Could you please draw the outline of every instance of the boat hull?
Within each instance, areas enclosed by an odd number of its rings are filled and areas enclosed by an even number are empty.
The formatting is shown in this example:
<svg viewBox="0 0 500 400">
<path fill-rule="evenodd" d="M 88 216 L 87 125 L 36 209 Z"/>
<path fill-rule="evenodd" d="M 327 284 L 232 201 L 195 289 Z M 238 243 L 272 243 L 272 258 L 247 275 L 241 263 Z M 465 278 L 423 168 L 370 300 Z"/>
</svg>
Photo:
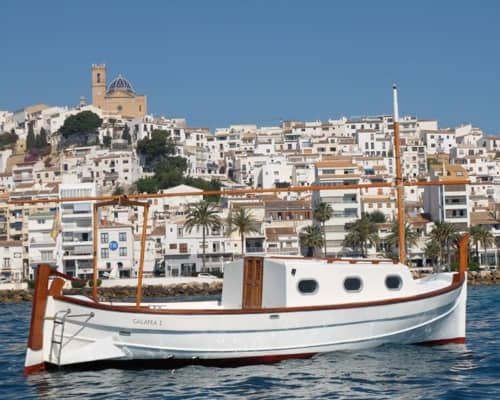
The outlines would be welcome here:
<svg viewBox="0 0 500 400">
<path fill-rule="evenodd" d="M 138 360 L 164 360 L 166 365 L 197 363 L 212 365 L 237 365 L 263 362 L 274 362 L 289 358 L 309 357 L 314 354 L 341 350 L 363 349 L 390 343 L 404 344 L 425 343 L 433 344 L 460 343 L 465 342 L 465 318 L 466 282 L 443 293 L 413 300 L 322 309 L 286 310 L 241 310 L 237 312 L 225 312 L 221 310 L 201 314 L 194 310 L 179 310 L 167 313 L 153 309 L 147 312 L 133 311 L 126 307 L 103 307 L 98 303 L 61 296 L 48 296 L 43 331 L 43 347 L 38 357 L 39 362 L 29 364 L 29 349 L 27 359 L 27 368 L 46 363 L 62 366 L 99 362 Z M 65 315 L 64 324 L 56 323 L 58 315 Z"/>
</svg>

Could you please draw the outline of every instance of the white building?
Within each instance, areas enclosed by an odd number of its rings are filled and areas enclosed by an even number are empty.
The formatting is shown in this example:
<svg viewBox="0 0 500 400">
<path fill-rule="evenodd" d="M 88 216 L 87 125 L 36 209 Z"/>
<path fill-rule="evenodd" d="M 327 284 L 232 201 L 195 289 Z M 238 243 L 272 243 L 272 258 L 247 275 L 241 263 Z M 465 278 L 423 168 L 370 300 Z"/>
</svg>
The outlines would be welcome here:
<svg viewBox="0 0 500 400">
<path fill-rule="evenodd" d="M 58 258 L 58 265 L 63 265 L 63 271 L 69 275 L 84 278 L 90 278 L 93 273 L 93 201 L 87 200 L 67 202 L 60 203 L 59 210 L 61 222 L 62 248 Z M 96 185 L 93 183 L 64 183 L 59 186 L 59 198 L 63 199 L 83 197 L 96 196 Z"/>
<path fill-rule="evenodd" d="M 22 256 L 23 252 L 23 246 L 21 241 L 0 241 L 0 276 L 9 280 L 16 281 L 20 281 L 24 278 L 23 273 L 23 260 Z"/>
<path fill-rule="evenodd" d="M 34 212 L 29 215 L 28 224 L 28 242 L 29 250 L 28 254 L 29 262 L 29 274 L 32 280 L 33 279 L 35 269 L 41 264 L 48 264 L 52 266 L 57 266 L 56 254 L 57 250 L 56 242 L 56 238 L 51 235 L 54 228 L 54 219 L 56 212 L 56 208 L 52 211 L 46 210 L 47 211 Z"/>
<path fill-rule="evenodd" d="M 333 216 L 325 223 L 326 237 L 326 247 L 328 255 L 337 256 L 346 251 L 343 245 L 343 241 L 347 233 L 346 224 L 352 223 L 361 216 L 360 201 L 360 189 L 345 189 L 343 190 L 322 190 L 314 193 L 315 204 L 322 202 L 329 203 L 333 211 Z M 324 186 L 328 185 L 358 184 L 361 176 L 358 166 L 349 161 L 325 161 L 316 163 L 317 173 L 317 179 L 316 184 Z"/>
<path fill-rule="evenodd" d="M 422 131 L 423 140 L 426 148 L 426 153 L 429 154 L 444 153 L 449 154 L 451 149 L 455 147 L 457 143 L 456 140 L 455 130 L 449 129 L 443 129 L 441 130 L 430 130 Z"/>
<path fill-rule="evenodd" d="M 101 220 L 99 226 L 98 235 L 98 252 L 97 256 L 98 260 L 97 264 L 100 277 L 105 276 L 112 278 L 129 278 L 134 276 L 133 270 L 134 266 L 134 236 L 131 224 L 122 224 L 106 220 Z"/>
<path fill-rule="evenodd" d="M 445 222 L 454 224 L 460 232 L 467 230 L 470 225 L 470 219 L 469 196 L 467 185 L 443 185 L 441 186 L 433 186 L 425 187 L 424 192 L 424 209 L 430 213 L 433 221 Z M 469 179 L 464 167 L 457 165 L 450 165 L 442 163 L 444 165 L 432 165 L 430 171 L 430 178 L 432 181 L 463 180 Z"/>
</svg>

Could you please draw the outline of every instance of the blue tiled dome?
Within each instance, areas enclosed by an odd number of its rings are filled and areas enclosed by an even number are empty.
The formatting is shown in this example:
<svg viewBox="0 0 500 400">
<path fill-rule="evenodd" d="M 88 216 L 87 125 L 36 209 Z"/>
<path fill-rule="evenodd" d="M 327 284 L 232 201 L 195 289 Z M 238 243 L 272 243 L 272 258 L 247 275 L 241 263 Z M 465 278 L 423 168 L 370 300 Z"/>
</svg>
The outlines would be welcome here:
<svg viewBox="0 0 500 400">
<path fill-rule="evenodd" d="M 120 75 L 113 80 L 112 80 L 108 87 L 107 91 L 108 93 L 116 91 L 123 91 L 133 93 L 135 93 L 131 84 L 128 80 Z"/>
</svg>

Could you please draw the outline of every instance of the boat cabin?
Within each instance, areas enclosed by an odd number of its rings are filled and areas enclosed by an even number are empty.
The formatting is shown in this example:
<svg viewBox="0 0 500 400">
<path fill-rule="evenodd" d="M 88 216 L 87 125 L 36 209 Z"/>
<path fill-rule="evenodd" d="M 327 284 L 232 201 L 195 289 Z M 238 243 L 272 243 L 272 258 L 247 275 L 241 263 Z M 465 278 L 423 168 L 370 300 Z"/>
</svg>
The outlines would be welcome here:
<svg viewBox="0 0 500 400">
<path fill-rule="evenodd" d="M 260 257 L 246 257 L 226 265 L 221 302 L 223 308 L 249 309 L 268 308 L 298 307 L 365 302 L 410 296 L 420 293 L 419 287 L 424 280 L 414 280 L 408 268 L 404 265 L 382 260 L 376 263 L 371 260 L 342 260 L 331 262 L 326 260 Z M 443 282 L 435 282 L 437 288 L 442 286 Z M 431 278 L 424 281 L 432 285 Z"/>
</svg>

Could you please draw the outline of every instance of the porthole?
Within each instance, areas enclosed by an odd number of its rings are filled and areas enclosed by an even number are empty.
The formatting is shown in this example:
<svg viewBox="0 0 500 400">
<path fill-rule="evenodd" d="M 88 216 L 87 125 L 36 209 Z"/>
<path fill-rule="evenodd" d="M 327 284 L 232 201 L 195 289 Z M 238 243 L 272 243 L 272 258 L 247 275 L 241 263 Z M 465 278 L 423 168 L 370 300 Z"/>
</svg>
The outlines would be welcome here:
<svg viewBox="0 0 500 400">
<path fill-rule="evenodd" d="M 318 285 L 317 281 L 312 279 L 307 279 L 299 281 L 298 285 L 298 289 L 301 293 L 306 294 L 311 294 L 317 291 Z"/>
<path fill-rule="evenodd" d="M 402 287 L 402 280 L 400 276 L 398 275 L 390 275 L 386 277 L 385 281 L 386 287 L 390 290 L 400 290 Z"/>
<path fill-rule="evenodd" d="M 362 282 L 360 278 L 358 277 L 349 277 L 344 280 L 344 289 L 348 292 L 357 292 L 361 291 L 362 286 Z"/>
</svg>

